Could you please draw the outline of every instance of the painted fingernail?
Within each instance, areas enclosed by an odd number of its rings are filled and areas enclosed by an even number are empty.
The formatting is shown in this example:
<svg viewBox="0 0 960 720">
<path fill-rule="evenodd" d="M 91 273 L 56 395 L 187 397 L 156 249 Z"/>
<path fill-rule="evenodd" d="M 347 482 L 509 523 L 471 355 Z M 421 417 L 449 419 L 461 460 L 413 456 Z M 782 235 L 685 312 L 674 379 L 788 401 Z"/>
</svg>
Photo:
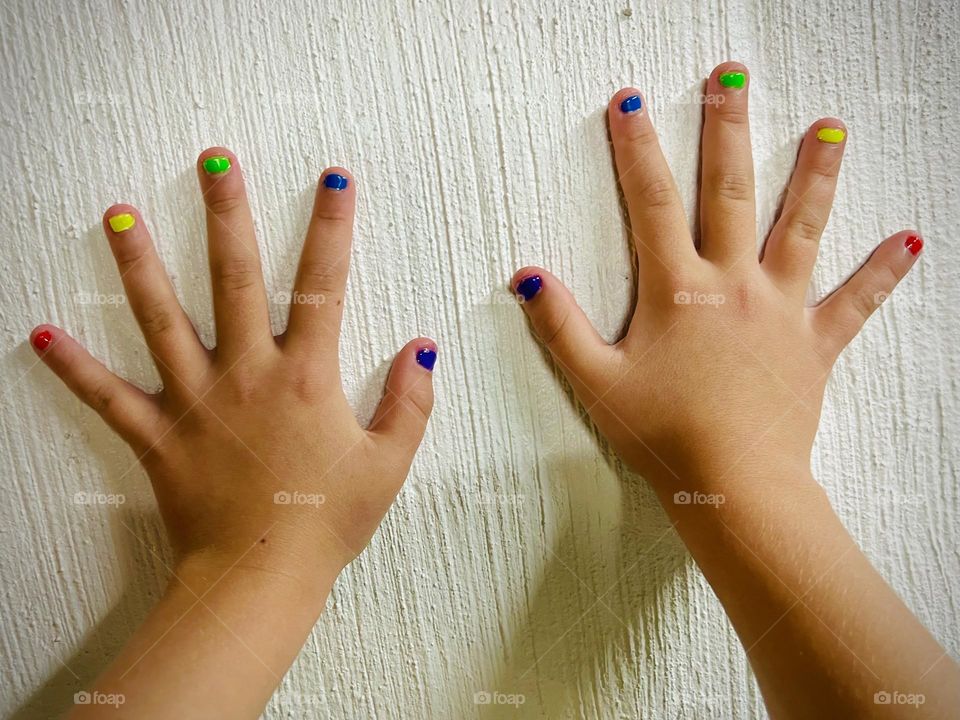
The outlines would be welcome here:
<svg viewBox="0 0 960 720">
<path fill-rule="evenodd" d="M 212 175 L 218 175 L 226 173 L 231 167 L 231 161 L 226 156 L 212 156 L 203 160 L 202 166 L 205 172 Z"/>
<path fill-rule="evenodd" d="M 52 333 L 46 330 L 43 330 L 35 335 L 32 340 L 32 343 L 38 351 L 44 351 L 50 344 L 53 338 Z"/>
<path fill-rule="evenodd" d="M 825 127 L 818 130 L 816 136 L 819 141 L 831 144 L 839 144 L 845 139 L 846 133 L 844 129 L 840 128 L 829 128 Z"/>
<path fill-rule="evenodd" d="M 905 240 L 904 245 L 909 252 L 914 256 L 917 256 L 923 248 L 923 239 L 917 235 L 909 235 Z"/>
<path fill-rule="evenodd" d="M 349 183 L 349 179 L 337 173 L 332 173 L 325 176 L 323 183 L 325 187 L 331 189 L 339 191 L 346 189 Z"/>
<path fill-rule="evenodd" d="M 642 98 L 638 95 L 633 95 L 623 100 L 620 104 L 620 108 L 623 113 L 626 114 L 632 113 L 638 111 L 642 108 Z"/>
<path fill-rule="evenodd" d="M 735 72 L 727 72 L 720 74 L 719 79 L 720 86 L 731 88 L 743 88 L 746 82 L 746 75 L 742 72 L 737 71 Z"/>
<path fill-rule="evenodd" d="M 516 286 L 516 291 L 518 295 L 522 297 L 525 302 L 529 302 L 539 293 L 542 288 L 542 278 L 538 275 L 533 275 L 522 279 Z"/>
<path fill-rule="evenodd" d="M 437 358 L 437 352 L 431 348 L 422 348 L 417 351 L 416 358 L 416 362 L 427 370 L 432 372 Z"/>
<path fill-rule="evenodd" d="M 122 233 L 134 227 L 136 223 L 134 215 L 129 213 L 123 213 L 112 216 L 108 219 L 108 223 L 112 231 L 116 233 Z"/>
</svg>

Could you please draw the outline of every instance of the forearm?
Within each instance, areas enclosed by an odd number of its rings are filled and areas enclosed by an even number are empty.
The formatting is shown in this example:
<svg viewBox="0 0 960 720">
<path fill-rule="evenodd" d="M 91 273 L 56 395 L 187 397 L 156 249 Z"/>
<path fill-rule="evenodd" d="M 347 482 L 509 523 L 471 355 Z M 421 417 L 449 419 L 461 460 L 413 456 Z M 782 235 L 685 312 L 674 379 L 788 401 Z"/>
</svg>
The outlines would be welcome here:
<svg viewBox="0 0 960 720">
<path fill-rule="evenodd" d="M 702 492 L 715 495 L 714 503 L 675 503 L 677 478 L 657 484 L 658 495 L 680 534 L 724 606 L 746 650 L 773 718 L 811 717 L 828 711 L 846 717 L 917 717 L 916 706 L 900 695 L 891 705 L 877 704 L 877 693 L 901 693 L 923 703 L 923 717 L 951 717 L 958 704 L 960 675 L 953 661 L 877 573 L 842 526 L 821 489 L 805 469 L 799 469 L 785 480 L 782 470 L 768 474 L 756 472 L 725 480 L 722 488 L 705 478 Z"/>
<path fill-rule="evenodd" d="M 336 574 L 309 586 L 285 573 L 248 566 L 212 569 L 188 564 L 179 567 L 164 596 L 91 691 L 92 704 L 76 705 L 72 718 L 208 718 L 213 717 L 258 718 L 281 679 L 297 655 L 322 610 Z M 120 704 L 106 705 L 113 697 Z"/>
</svg>

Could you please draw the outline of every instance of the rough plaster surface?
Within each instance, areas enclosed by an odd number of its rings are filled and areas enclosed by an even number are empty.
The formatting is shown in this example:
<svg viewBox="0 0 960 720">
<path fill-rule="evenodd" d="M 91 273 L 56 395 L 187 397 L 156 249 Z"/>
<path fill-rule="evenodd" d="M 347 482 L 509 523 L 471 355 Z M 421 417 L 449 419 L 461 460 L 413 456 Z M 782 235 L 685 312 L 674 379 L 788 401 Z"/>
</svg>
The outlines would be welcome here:
<svg viewBox="0 0 960 720">
<path fill-rule="evenodd" d="M 692 214 L 700 117 L 698 81 L 723 58 L 742 59 L 753 69 L 752 117 L 761 222 L 772 220 L 803 129 L 820 114 L 844 117 L 852 135 L 812 294 L 823 294 L 860 261 L 880 237 L 913 224 L 930 238 L 924 259 L 842 358 L 830 386 L 814 460 L 816 472 L 850 529 L 909 605 L 955 655 L 960 645 L 958 522 L 958 265 L 953 248 L 958 220 L 958 12 L 948 0 L 893 3 L 739 0 L 691 6 L 606 0 L 532 3 L 446 0 L 373 2 L 68 2 L 11 0 L 0 9 L 3 121 L 0 127 L 3 387 L 0 529 L 2 711 L 11 718 L 53 717 L 101 669 L 164 586 L 166 549 L 147 481 L 129 452 L 38 363 L 24 341 L 32 325 L 45 320 L 64 325 L 114 369 L 147 387 L 158 382 L 126 307 L 86 304 L 83 294 L 121 292 L 98 219 L 108 203 L 129 200 L 143 209 L 185 304 L 206 340 L 212 339 L 201 208 L 192 165 L 200 149 L 220 142 L 236 150 L 245 163 L 269 285 L 279 292 L 289 287 L 316 176 L 326 164 L 345 163 L 360 179 L 360 208 L 342 349 L 346 388 L 360 416 L 369 417 L 394 350 L 419 332 L 438 338 L 437 409 L 408 484 L 370 549 L 342 577 L 319 624 L 268 709 L 267 717 L 545 717 L 744 718 L 762 715 L 762 703 L 734 632 L 643 482 L 624 471 L 578 413 L 503 287 L 515 267 L 541 262 L 565 279 L 606 336 L 613 338 L 625 319 L 632 278 L 602 113 L 609 94 L 625 83 L 643 88 Z M 481 691 L 525 694 L 521 709 L 475 705 Z M 76 505 L 76 492 L 124 493 L 121 507 Z"/>
</svg>

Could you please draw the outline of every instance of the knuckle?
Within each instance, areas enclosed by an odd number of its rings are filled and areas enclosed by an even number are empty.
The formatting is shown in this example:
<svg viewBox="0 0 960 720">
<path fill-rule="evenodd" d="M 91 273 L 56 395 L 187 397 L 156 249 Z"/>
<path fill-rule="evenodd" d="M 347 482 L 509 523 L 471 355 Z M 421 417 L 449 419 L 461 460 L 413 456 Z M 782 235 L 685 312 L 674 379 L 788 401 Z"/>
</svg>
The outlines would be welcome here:
<svg viewBox="0 0 960 720">
<path fill-rule="evenodd" d="M 639 199 L 646 207 L 653 208 L 666 208 L 672 206 L 675 200 L 675 190 L 672 182 L 666 178 L 658 177 L 640 186 L 636 194 Z"/>
<path fill-rule="evenodd" d="M 818 243 L 822 235 L 824 224 L 816 217 L 806 213 L 799 212 L 794 214 L 787 220 L 787 234 L 792 238 L 807 243 L 814 244 Z"/>
<path fill-rule="evenodd" d="M 658 144 L 657 136 L 652 126 L 649 122 L 631 122 L 625 124 L 620 133 L 620 138 L 624 143 L 628 144 L 633 151 L 645 151 L 655 148 Z"/>
<path fill-rule="evenodd" d="M 216 197 L 208 198 L 207 207 L 209 211 L 217 215 L 226 214 L 232 212 L 241 207 L 243 200 L 241 197 L 230 195 L 220 197 Z"/>
<path fill-rule="evenodd" d="M 552 349 L 567 327 L 572 312 L 568 309 L 561 316 L 551 316 L 546 319 L 541 326 L 539 332 L 544 344 L 548 349 Z"/>
<path fill-rule="evenodd" d="M 432 397 L 425 393 L 415 393 L 409 398 L 410 404 L 414 407 L 419 423 L 423 428 L 427 425 L 433 406 L 433 402 Z"/>
<path fill-rule="evenodd" d="M 291 393 L 299 400 L 308 404 L 315 404 L 330 396 L 331 385 L 327 376 L 305 363 L 304 366 L 293 370 L 289 380 Z"/>
<path fill-rule="evenodd" d="M 838 177 L 841 163 L 839 159 L 835 159 L 832 157 L 821 157 L 812 161 L 805 171 L 812 179 L 834 180 Z"/>
<path fill-rule="evenodd" d="M 745 173 L 741 172 L 725 172 L 714 175 L 711 184 L 716 195 L 725 199 L 738 202 L 746 202 L 752 200 L 755 192 L 753 180 Z"/>
<path fill-rule="evenodd" d="M 235 292 L 244 291 L 256 285 L 259 268 L 251 260 L 240 258 L 234 258 L 216 263 L 212 271 L 214 283 L 225 290 Z"/>
<path fill-rule="evenodd" d="M 850 301 L 853 308 L 857 316 L 862 320 L 867 319 L 875 310 L 878 306 L 874 294 L 865 288 L 852 294 Z"/>
<path fill-rule="evenodd" d="M 114 401 L 114 394 L 112 389 L 108 384 L 102 383 L 93 387 L 86 396 L 85 400 L 91 408 L 103 417 L 107 417 L 109 414 Z"/>
<path fill-rule="evenodd" d="M 251 374 L 240 370 L 231 373 L 231 378 L 228 384 L 229 392 L 232 399 L 238 404 L 244 405 L 254 403 L 258 397 L 259 385 L 255 377 Z"/>
<path fill-rule="evenodd" d="M 141 250 L 129 250 L 119 253 L 115 256 L 118 269 L 121 277 L 125 275 L 147 257 L 147 250 L 139 249 Z"/>
<path fill-rule="evenodd" d="M 717 119 L 726 124 L 740 127 L 748 125 L 749 119 L 749 115 L 747 109 L 743 103 L 737 102 L 726 102 L 716 106 L 715 113 Z"/>
<path fill-rule="evenodd" d="M 312 292 L 331 296 L 339 285 L 339 278 L 341 274 L 341 269 L 338 263 L 332 262 L 328 259 L 303 260 L 300 267 L 300 276 L 301 284 Z"/>
<path fill-rule="evenodd" d="M 155 303 L 143 307 L 138 314 L 139 316 L 139 324 L 145 335 L 156 336 L 163 335 L 169 332 L 174 326 L 174 317 L 169 306 L 165 303 Z"/>
<path fill-rule="evenodd" d="M 352 214 L 350 209 L 340 202 L 327 202 L 317 207 L 314 212 L 314 218 L 318 220 L 336 225 L 346 224 L 350 222 Z"/>
</svg>

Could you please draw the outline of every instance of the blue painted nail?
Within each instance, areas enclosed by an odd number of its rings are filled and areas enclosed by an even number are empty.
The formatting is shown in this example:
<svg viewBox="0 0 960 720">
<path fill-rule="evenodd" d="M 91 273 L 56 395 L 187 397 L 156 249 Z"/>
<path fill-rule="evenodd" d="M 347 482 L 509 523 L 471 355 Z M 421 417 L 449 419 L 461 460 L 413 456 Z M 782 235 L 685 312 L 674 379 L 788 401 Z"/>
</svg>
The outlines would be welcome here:
<svg viewBox="0 0 960 720">
<path fill-rule="evenodd" d="M 640 95 L 633 95 L 623 100 L 620 105 L 621 111 L 626 114 L 640 110 L 642 106 L 642 101 Z"/>
<path fill-rule="evenodd" d="M 533 299 L 539 293 L 542 288 L 542 278 L 538 275 L 532 275 L 521 280 L 516 287 L 516 292 L 527 302 Z"/>
<path fill-rule="evenodd" d="M 343 190 L 348 186 L 349 182 L 347 178 L 341 175 L 332 172 L 325 177 L 323 183 L 325 187 L 338 191 Z"/>
<path fill-rule="evenodd" d="M 436 351 L 430 348 L 420 348 L 416 355 L 416 362 L 427 370 L 432 372 L 437 358 L 437 354 Z"/>
</svg>

